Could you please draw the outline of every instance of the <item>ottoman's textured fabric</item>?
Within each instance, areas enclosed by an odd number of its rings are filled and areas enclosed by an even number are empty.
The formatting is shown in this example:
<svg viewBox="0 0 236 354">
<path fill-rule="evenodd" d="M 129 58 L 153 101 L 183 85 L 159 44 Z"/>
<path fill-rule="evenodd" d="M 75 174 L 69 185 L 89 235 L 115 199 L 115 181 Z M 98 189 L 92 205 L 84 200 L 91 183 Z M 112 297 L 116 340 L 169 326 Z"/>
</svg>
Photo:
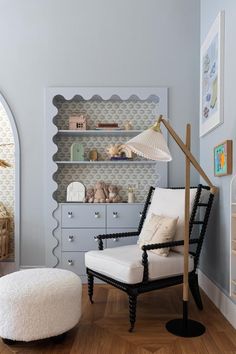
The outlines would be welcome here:
<svg viewBox="0 0 236 354">
<path fill-rule="evenodd" d="M 0 336 L 3 338 L 22 341 L 28 341 L 40 339 L 58 335 L 63 333 L 74 327 L 79 321 L 81 314 L 81 299 L 82 287 L 80 278 L 75 274 L 69 271 L 58 269 L 43 268 L 39 269 L 32 269 L 15 272 L 0 278 Z"/>
</svg>

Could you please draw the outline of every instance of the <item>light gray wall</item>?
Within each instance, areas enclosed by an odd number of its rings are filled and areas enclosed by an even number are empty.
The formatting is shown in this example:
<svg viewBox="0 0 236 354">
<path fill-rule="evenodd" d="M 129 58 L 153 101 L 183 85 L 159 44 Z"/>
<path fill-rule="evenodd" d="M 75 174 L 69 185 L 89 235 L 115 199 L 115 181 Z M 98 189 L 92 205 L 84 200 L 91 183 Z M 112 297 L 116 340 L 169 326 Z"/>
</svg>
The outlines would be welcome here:
<svg viewBox="0 0 236 354">
<path fill-rule="evenodd" d="M 198 121 L 200 4 L 198 0 L 99 0 L 39 0 L 0 0 L 1 15 L 0 28 L 1 57 L 0 62 L 0 90 L 6 97 L 14 113 L 19 130 L 22 150 L 22 220 L 21 265 L 43 265 L 45 262 L 43 226 L 43 206 L 44 171 L 43 150 L 45 142 L 44 129 L 44 88 L 48 86 L 166 86 L 170 87 L 169 115 L 175 129 L 183 135 L 186 121 L 192 122 L 193 133 L 192 144 L 193 152 L 198 155 Z M 170 145 L 174 159 L 170 166 L 170 185 L 181 185 L 184 181 L 183 157 L 172 141 Z M 192 184 L 196 184 L 199 178 L 193 172 Z"/>
<path fill-rule="evenodd" d="M 214 177 L 213 160 L 213 147 L 227 139 L 232 139 L 235 145 L 236 129 L 235 89 L 236 71 L 236 43 L 235 39 L 236 33 L 236 0 L 201 0 L 201 40 L 203 41 L 210 27 L 220 10 L 225 10 L 225 57 L 224 90 L 224 124 L 216 128 L 216 129 L 200 139 L 200 158 L 202 166 L 212 181 L 219 189 L 219 193 L 215 204 L 213 216 L 211 220 L 208 236 L 204 245 L 202 261 L 201 267 L 204 273 L 219 287 L 227 294 L 229 290 L 229 267 L 230 245 L 230 181 L 233 176 L 220 177 Z M 234 154 L 233 165 L 236 166 L 236 154 Z"/>
</svg>

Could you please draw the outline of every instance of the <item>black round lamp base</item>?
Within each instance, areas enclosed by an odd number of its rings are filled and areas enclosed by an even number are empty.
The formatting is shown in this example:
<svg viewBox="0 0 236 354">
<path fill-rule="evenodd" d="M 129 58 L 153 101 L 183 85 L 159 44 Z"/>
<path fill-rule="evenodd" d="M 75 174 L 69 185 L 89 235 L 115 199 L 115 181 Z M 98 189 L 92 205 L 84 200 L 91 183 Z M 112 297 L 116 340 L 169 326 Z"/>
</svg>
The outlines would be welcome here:
<svg viewBox="0 0 236 354">
<path fill-rule="evenodd" d="M 205 327 L 200 323 L 196 321 L 192 320 L 183 321 L 183 319 L 176 319 L 169 321 L 166 325 L 166 329 L 171 333 L 177 336 L 184 337 L 196 337 L 200 336 L 205 333 Z"/>
</svg>

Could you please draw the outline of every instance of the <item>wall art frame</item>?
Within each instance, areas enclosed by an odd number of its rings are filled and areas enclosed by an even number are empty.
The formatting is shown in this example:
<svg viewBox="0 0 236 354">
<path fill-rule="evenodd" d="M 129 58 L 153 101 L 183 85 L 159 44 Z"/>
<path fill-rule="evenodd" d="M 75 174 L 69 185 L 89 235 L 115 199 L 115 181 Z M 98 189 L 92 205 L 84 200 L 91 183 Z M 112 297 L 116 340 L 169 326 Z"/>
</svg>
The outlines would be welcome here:
<svg viewBox="0 0 236 354">
<path fill-rule="evenodd" d="M 233 143 L 232 140 L 227 140 L 214 147 L 214 174 L 216 177 L 220 177 L 232 174 L 232 155 L 233 151 L 232 147 Z"/>
<path fill-rule="evenodd" d="M 209 31 L 201 47 L 200 60 L 200 133 L 200 137 L 205 135 L 223 123 L 223 93 L 224 47 L 224 25 L 225 19 L 224 11 L 220 11 Z"/>
</svg>

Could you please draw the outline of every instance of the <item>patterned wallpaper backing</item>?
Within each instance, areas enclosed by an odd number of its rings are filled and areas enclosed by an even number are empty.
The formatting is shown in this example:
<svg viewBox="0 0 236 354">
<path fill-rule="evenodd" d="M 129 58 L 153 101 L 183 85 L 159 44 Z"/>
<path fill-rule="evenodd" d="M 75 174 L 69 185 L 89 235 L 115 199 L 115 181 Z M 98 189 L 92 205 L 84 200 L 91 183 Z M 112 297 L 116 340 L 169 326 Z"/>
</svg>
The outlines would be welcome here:
<svg viewBox="0 0 236 354">
<path fill-rule="evenodd" d="M 11 237 L 10 246 L 10 258 L 14 258 L 14 199 L 15 177 L 15 159 L 14 155 L 15 151 L 13 134 L 11 128 L 11 126 L 4 108 L 0 102 L 0 158 L 5 160 L 11 164 L 11 168 L 0 168 L 0 201 L 4 204 L 11 219 L 10 228 L 10 239 Z"/>
<path fill-rule="evenodd" d="M 80 96 L 76 96 L 70 101 L 66 101 L 62 96 L 55 96 L 54 103 L 58 110 L 58 114 L 54 118 L 54 124 L 60 129 L 68 129 L 69 117 L 74 114 L 78 114 L 82 113 L 87 115 L 87 129 L 95 129 L 97 122 L 114 122 L 118 123 L 120 128 L 124 128 L 125 123 L 131 122 L 133 129 L 142 130 L 152 125 L 155 120 L 158 106 L 154 98 L 143 101 L 136 98 L 123 101 L 119 99 L 109 100 L 105 101 L 98 97 L 94 97 L 86 101 Z M 87 188 L 93 186 L 97 181 L 102 180 L 108 184 L 114 184 L 120 187 L 120 193 L 123 201 L 127 201 L 127 191 L 129 185 L 135 186 L 135 192 L 136 202 L 144 202 L 148 189 L 150 185 L 156 185 L 158 177 L 157 166 L 149 164 L 143 165 L 93 165 L 92 163 L 88 165 L 60 165 L 54 176 L 55 181 L 58 183 L 58 188 L 53 197 L 59 202 L 66 202 L 66 189 L 69 183 L 76 181 L 82 182 Z M 70 160 L 70 148 L 73 142 L 79 142 L 83 144 L 85 152 L 85 159 L 88 159 L 89 151 L 96 147 L 99 154 L 99 159 L 104 160 L 108 160 L 107 148 L 112 144 L 119 143 L 123 143 L 129 139 L 129 137 L 116 136 L 88 137 L 83 137 L 56 135 L 53 140 L 58 145 L 58 150 L 54 157 L 54 160 L 65 161 Z M 141 159 L 136 156 L 135 159 Z"/>
</svg>

